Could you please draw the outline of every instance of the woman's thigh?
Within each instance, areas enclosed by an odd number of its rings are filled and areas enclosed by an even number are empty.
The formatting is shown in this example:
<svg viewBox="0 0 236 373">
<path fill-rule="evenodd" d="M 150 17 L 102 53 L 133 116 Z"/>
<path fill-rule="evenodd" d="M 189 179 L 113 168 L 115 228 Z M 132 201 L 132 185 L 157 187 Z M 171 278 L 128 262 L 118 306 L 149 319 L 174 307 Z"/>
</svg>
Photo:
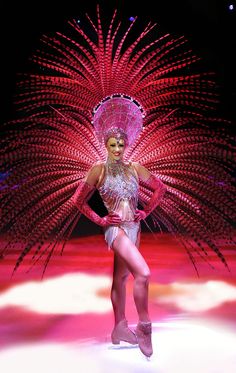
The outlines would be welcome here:
<svg viewBox="0 0 236 373">
<path fill-rule="evenodd" d="M 125 261 L 118 253 L 114 252 L 114 256 L 113 273 L 113 278 L 117 278 L 121 279 L 127 277 L 130 273 L 130 271 L 128 267 L 126 262 Z"/>
<path fill-rule="evenodd" d="M 112 247 L 114 251 L 115 254 L 122 258 L 122 260 L 126 263 L 127 267 L 129 270 L 134 276 L 140 274 L 138 275 L 143 275 L 148 276 L 150 273 L 149 268 L 145 260 L 140 252 L 136 246 L 132 242 L 121 228 L 119 230 L 118 234 L 113 243 Z"/>
</svg>

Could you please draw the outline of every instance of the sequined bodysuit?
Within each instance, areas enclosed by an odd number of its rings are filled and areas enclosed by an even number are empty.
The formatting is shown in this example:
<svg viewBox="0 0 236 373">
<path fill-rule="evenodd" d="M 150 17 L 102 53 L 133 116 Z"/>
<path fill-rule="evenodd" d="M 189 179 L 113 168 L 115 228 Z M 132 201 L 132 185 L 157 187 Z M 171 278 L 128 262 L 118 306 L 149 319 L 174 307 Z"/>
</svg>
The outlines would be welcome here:
<svg viewBox="0 0 236 373">
<path fill-rule="evenodd" d="M 110 226 L 105 229 L 105 239 L 108 244 L 108 247 L 111 248 L 114 240 L 118 234 L 119 228 L 123 229 L 132 242 L 136 244 L 140 227 L 140 223 L 134 221 L 134 215 L 137 208 L 138 200 L 138 190 L 139 186 L 137 178 L 132 167 L 131 163 L 117 162 L 119 163 L 111 163 L 107 161 L 104 166 L 104 177 L 102 183 L 98 188 L 98 190 L 108 211 L 108 213 L 113 212 L 117 213 L 121 218 L 122 222 L 117 226 Z"/>
</svg>

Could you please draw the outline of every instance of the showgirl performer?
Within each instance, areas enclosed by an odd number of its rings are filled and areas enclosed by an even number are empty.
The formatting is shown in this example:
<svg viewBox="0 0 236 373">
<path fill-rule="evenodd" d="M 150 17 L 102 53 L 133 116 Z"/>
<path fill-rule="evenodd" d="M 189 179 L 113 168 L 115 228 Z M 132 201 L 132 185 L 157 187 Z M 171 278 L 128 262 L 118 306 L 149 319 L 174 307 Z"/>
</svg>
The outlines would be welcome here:
<svg viewBox="0 0 236 373">
<path fill-rule="evenodd" d="M 148 312 L 148 280 L 151 272 L 139 249 L 140 221 L 151 215 L 156 230 L 166 229 L 178 238 L 198 273 L 198 257 L 204 260 L 213 268 L 209 251 L 217 256 L 229 271 L 229 265 L 219 244 L 222 239 L 229 243 L 234 243 L 233 231 L 235 220 L 235 187 L 233 176 L 235 165 L 235 150 L 228 122 L 213 115 L 218 101 L 213 76 L 198 71 L 198 57 L 194 55 L 184 37 L 175 37 L 169 34 L 161 35 L 155 24 L 148 23 L 141 32 L 135 28 L 137 18 L 125 28 L 119 20 L 115 10 L 109 25 L 103 26 L 98 6 L 95 23 L 88 15 L 80 24 L 75 21 L 68 22 L 71 31 L 43 37 L 44 48 L 37 51 L 32 58 L 40 67 L 41 71 L 28 73 L 19 84 L 18 104 L 20 117 L 3 126 L 4 137 L 1 141 L 1 171 L 4 176 L 1 182 L 1 231 L 7 239 L 1 250 L 1 259 L 16 249 L 21 251 L 13 270 L 13 275 L 26 256 L 32 253 L 32 267 L 45 256 L 43 275 L 53 254 L 63 253 L 64 248 L 82 213 L 103 228 L 108 247 L 114 252 L 114 265 L 111 297 L 114 313 L 115 325 L 111 335 L 112 342 L 116 344 L 123 340 L 132 344 L 138 344 L 143 354 L 148 357 L 152 356 L 151 322 Z M 129 329 L 125 314 L 125 288 L 129 272 L 134 276 L 134 299 L 139 319 L 135 332 Z M 97 188 L 107 210 L 105 218 L 100 216 L 89 206 L 89 199 Z"/>
<path fill-rule="evenodd" d="M 150 273 L 148 266 L 139 250 L 140 220 L 146 218 L 155 208 L 159 203 L 166 189 L 163 183 L 143 166 L 135 162 L 124 162 L 123 155 L 126 147 L 132 145 L 142 128 L 142 113 L 140 107 L 130 98 L 116 95 L 106 98 L 96 109 L 93 122 L 97 136 L 106 145 L 108 157 L 105 163 L 95 164 L 89 171 L 84 181 L 81 182 L 74 196 L 74 202 L 81 212 L 94 222 L 105 228 L 105 237 L 109 247 L 114 250 L 114 268 L 111 295 L 115 319 L 115 326 L 111 336 L 113 344 L 119 344 L 121 340 L 134 344 L 138 343 L 141 350 L 148 358 L 152 355 L 151 330 L 151 324 L 148 312 L 148 281 Z M 139 317 L 139 322 L 136 329 L 135 334 L 128 328 L 125 316 L 125 284 L 130 272 L 134 277 L 134 299 Z M 87 203 L 87 200 L 97 187 L 109 214 L 102 218 L 95 213 Z M 153 193 L 148 203 L 143 210 L 138 210 L 138 196 L 139 180 L 143 182 Z"/>
</svg>

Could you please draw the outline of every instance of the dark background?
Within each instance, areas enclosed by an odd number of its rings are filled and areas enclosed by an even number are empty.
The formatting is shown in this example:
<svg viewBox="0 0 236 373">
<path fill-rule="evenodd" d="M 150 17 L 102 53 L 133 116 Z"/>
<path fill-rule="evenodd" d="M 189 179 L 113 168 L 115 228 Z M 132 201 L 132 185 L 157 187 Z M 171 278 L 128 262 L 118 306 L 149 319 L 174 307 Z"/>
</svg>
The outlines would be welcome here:
<svg viewBox="0 0 236 373">
<path fill-rule="evenodd" d="M 1 59 L 1 121 L 6 121 L 14 116 L 14 96 L 16 89 L 17 73 L 27 71 L 28 61 L 42 34 L 61 30 L 68 19 L 79 17 L 86 12 L 91 15 L 95 14 L 97 2 L 101 7 L 102 11 L 107 10 L 111 15 L 115 7 L 123 17 L 137 16 L 145 21 L 151 20 L 157 22 L 163 32 L 178 33 L 186 36 L 189 40 L 197 54 L 201 56 L 207 68 L 215 72 L 220 86 L 220 98 L 219 111 L 226 117 L 235 121 L 236 117 L 236 40 L 236 10 L 230 11 L 228 7 L 232 3 L 236 9 L 236 1 L 216 0 L 146 0 L 138 4 L 134 1 L 114 0 L 73 0 L 65 0 L 61 2 L 41 0 L 27 4 L 23 1 L 15 3 L 3 1 L 0 6 L 1 21 L 0 25 Z M 95 232 L 101 230 L 94 223 L 88 222 L 86 218 L 82 218 L 83 224 L 82 232 L 91 231 L 91 223 Z M 97 203 L 97 195 L 92 203 Z M 236 128 L 232 132 L 236 134 Z"/>
</svg>

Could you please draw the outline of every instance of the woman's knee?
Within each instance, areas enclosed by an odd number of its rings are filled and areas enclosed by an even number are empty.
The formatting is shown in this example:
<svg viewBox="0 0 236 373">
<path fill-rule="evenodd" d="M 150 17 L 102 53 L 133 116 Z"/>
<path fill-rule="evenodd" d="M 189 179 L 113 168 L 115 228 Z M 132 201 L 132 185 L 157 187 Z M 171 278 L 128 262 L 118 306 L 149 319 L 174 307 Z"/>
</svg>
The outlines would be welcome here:
<svg viewBox="0 0 236 373">
<path fill-rule="evenodd" d="M 140 282 L 147 283 L 149 283 L 150 275 L 151 275 L 150 270 L 148 267 L 144 269 L 135 275 L 135 279 Z"/>
</svg>

